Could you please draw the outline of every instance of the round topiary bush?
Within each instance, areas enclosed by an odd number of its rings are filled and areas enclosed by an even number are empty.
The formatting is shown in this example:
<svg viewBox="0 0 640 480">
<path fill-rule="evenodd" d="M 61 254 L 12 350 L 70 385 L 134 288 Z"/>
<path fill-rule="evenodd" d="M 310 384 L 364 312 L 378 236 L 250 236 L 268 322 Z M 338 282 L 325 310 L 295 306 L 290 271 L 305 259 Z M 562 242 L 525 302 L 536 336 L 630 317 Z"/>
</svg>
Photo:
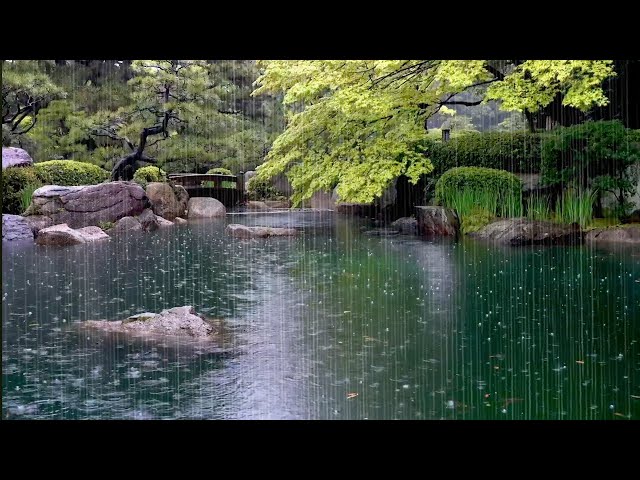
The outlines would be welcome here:
<svg viewBox="0 0 640 480">
<path fill-rule="evenodd" d="M 233 175 L 233 173 L 228 169 L 220 167 L 216 167 L 216 168 L 209 169 L 206 173 L 206 174 L 217 175 Z"/>
<path fill-rule="evenodd" d="M 23 192 L 28 190 L 32 191 L 42 184 L 33 167 L 15 167 L 13 168 L 8 168 L 2 171 L 2 213 L 18 215 L 24 211 Z"/>
<path fill-rule="evenodd" d="M 34 164 L 35 171 L 43 184 L 50 185 L 79 186 L 77 185 L 90 185 L 102 183 L 110 178 L 110 173 L 104 169 L 88 163 L 71 160 L 52 160 Z"/>
<path fill-rule="evenodd" d="M 490 213 L 505 217 L 521 216 L 522 212 L 522 181 L 515 175 L 504 170 L 479 167 L 457 167 L 446 171 L 440 178 L 436 184 L 436 203 L 458 209 L 459 215 L 464 215 L 470 211 L 479 207 Z"/>
<path fill-rule="evenodd" d="M 257 177 L 252 177 L 247 184 L 247 193 L 250 200 L 268 200 L 286 198 L 272 185 L 268 179 L 264 180 Z"/>
<path fill-rule="evenodd" d="M 166 172 L 158 167 L 154 166 L 147 166 L 137 169 L 133 177 L 133 180 L 143 186 L 145 186 L 149 183 L 154 182 L 167 182 L 167 176 Z"/>
</svg>

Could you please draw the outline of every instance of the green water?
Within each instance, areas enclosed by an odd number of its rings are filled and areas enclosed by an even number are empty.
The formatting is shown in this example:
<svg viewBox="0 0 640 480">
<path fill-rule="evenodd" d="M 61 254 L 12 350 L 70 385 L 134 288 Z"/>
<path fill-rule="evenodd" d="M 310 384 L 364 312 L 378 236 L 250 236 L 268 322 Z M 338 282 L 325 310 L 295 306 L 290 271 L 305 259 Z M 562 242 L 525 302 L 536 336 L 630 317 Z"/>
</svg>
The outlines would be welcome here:
<svg viewBox="0 0 640 480">
<path fill-rule="evenodd" d="M 409 236 L 379 237 L 365 235 L 359 223 L 326 213 L 240 215 L 148 233 L 135 233 L 103 243 L 61 248 L 3 243 L 2 418 L 62 418 L 353 419 L 637 419 L 640 415 L 640 252 L 631 248 L 497 248 L 466 239 L 460 242 L 432 242 Z M 208 316 L 225 319 L 229 335 L 223 348 L 203 349 L 184 342 L 137 340 L 88 333 L 78 327 L 87 319 L 118 319 L 141 311 L 154 311 L 187 304 Z M 304 230 L 298 238 L 239 240 L 224 236 L 225 223 L 291 226 Z"/>
</svg>

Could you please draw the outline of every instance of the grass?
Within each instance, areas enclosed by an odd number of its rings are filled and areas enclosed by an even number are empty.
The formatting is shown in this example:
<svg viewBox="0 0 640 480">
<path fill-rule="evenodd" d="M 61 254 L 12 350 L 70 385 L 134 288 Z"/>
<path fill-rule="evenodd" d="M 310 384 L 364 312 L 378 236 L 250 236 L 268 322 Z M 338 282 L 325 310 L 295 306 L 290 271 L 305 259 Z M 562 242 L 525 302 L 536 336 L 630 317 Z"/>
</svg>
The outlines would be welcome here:
<svg viewBox="0 0 640 480">
<path fill-rule="evenodd" d="M 527 206 L 527 218 L 534 220 L 552 220 L 552 213 L 548 197 L 544 196 L 534 195 L 528 199 Z"/>
<path fill-rule="evenodd" d="M 445 201 L 445 205 L 456 210 L 460 219 L 462 233 L 470 233 L 479 230 L 486 225 L 490 223 L 496 216 L 505 217 L 517 217 L 522 216 L 522 205 L 521 196 L 511 195 L 504 199 L 504 201 L 500 201 L 497 193 L 489 191 L 463 190 L 462 191 L 454 192 L 446 196 Z"/>
<path fill-rule="evenodd" d="M 114 228 L 115 224 L 114 223 L 109 221 L 104 221 L 106 222 L 99 222 L 98 224 L 99 228 L 100 228 L 104 231 L 110 230 L 110 229 Z"/>
<path fill-rule="evenodd" d="M 34 191 L 38 189 L 41 186 L 38 184 L 28 184 L 20 191 L 20 203 L 22 212 L 25 212 L 31 203 Z"/>
<path fill-rule="evenodd" d="M 569 224 L 573 223 L 577 223 L 583 228 L 588 227 L 592 222 L 592 209 L 595 198 L 596 191 L 586 190 L 567 189 L 564 193 L 561 200 L 558 204 L 556 210 L 556 220 L 561 223 Z"/>
</svg>

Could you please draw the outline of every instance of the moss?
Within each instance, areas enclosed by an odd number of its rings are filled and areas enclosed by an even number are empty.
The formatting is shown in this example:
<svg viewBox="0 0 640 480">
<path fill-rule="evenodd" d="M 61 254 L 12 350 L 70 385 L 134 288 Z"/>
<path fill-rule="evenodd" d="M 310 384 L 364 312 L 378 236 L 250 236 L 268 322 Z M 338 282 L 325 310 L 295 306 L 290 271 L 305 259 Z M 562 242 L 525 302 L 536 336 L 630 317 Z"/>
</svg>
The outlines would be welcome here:
<svg viewBox="0 0 640 480">
<path fill-rule="evenodd" d="M 475 208 L 468 214 L 461 218 L 461 231 L 465 234 L 476 232 L 492 222 L 495 218 L 491 212 L 481 208 Z"/>
<path fill-rule="evenodd" d="M 106 222 L 99 222 L 98 224 L 99 228 L 100 228 L 104 231 L 110 230 L 110 229 L 114 228 L 115 224 L 114 223 L 109 221 L 104 221 Z"/>
</svg>

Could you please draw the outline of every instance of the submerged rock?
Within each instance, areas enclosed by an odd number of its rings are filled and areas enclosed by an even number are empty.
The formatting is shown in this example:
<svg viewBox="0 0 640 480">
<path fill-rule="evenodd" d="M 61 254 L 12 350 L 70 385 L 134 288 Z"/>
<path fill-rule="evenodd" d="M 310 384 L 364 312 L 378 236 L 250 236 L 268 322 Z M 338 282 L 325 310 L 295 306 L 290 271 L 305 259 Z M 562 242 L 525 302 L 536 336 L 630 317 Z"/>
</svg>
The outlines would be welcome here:
<svg viewBox="0 0 640 480">
<path fill-rule="evenodd" d="M 36 239 L 36 244 L 41 245 L 69 245 L 80 244 L 109 239 L 109 236 L 101 229 L 95 226 L 91 226 L 78 229 L 72 229 L 66 223 L 45 228 L 40 230 Z"/>
<path fill-rule="evenodd" d="M 134 182 L 117 181 L 87 186 L 62 186 L 50 185 L 41 187 L 33 193 L 32 203 L 24 214 L 28 216 L 44 216 L 49 218 L 53 225 L 66 223 L 70 228 L 77 228 L 97 225 L 103 222 L 114 222 L 126 216 L 134 216 L 142 212 L 148 203 L 148 199 L 142 187 Z"/>
<path fill-rule="evenodd" d="M 272 236 L 292 236 L 297 234 L 297 230 L 292 228 L 258 227 L 260 226 L 253 227 L 237 224 L 229 224 L 226 228 L 226 232 L 227 234 L 237 238 L 264 238 Z"/>
<path fill-rule="evenodd" d="M 439 206 L 416 206 L 416 220 L 417 230 L 420 235 L 429 236 L 455 236 L 458 234 L 460 223 L 458 216 L 455 210 Z"/>
<path fill-rule="evenodd" d="M 31 166 L 33 163 L 31 156 L 23 149 L 15 147 L 2 147 L 2 168 L 3 170 L 10 167 L 18 167 Z"/>
<path fill-rule="evenodd" d="M 376 236 L 392 236 L 399 235 L 400 231 L 399 230 L 389 229 L 376 229 L 372 230 L 364 231 L 365 235 Z"/>
<path fill-rule="evenodd" d="M 416 218 L 410 217 L 401 217 L 390 224 L 390 227 L 398 231 L 403 234 L 417 234 L 417 222 Z"/>
<path fill-rule="evenodd" d="M 17 215 L 2 214 L 2 237 L 3 241 L 25 240 L 34 240 L 34 233 L 31 227 L 24 217 Z"/>
<path fill-rule="evenodd" d="M 577 224 L 565 225 L 544 221 L 539 221 L 522 218 L 514 218 L 496 221 L 469 235 L 476 238 L 494 241 L 501 244 L 514 246 L 535 245 L 578 245 L 583 243 L 583 233 Z"/>
<path fill-rule="evenodd" d="M 217 199 L 205 197 L 194 197 L 189 199 L 188 204 L 188 219 L 197 218 L 211 218 L 225 216 L 226 214 L 226 207 L 219 201 Z"/>
<path fill-rule="evenodd" d="M 192 306 L 184 306 L 163 310 L 158 314 L 147 312 L 129 317 L 122 321 L 92 320 L 85 322 L 85 326 L 109 332 L 133 333 L 167 335 L 198 338 L 203 339 L 211 338 L 219 332 L 217 327 L 209 321 L 205 320 L 204 316 L 197 314 Z"/>
<path fill-rule="evenodd" d="M 585 234 L 585 239 L 588 242 L 608 242 L 631 243 L 640 243 L 640 225 L 638 226 L 619 227 L 611 228 L 599 228 L 591 230 Z"/>
</svg>

